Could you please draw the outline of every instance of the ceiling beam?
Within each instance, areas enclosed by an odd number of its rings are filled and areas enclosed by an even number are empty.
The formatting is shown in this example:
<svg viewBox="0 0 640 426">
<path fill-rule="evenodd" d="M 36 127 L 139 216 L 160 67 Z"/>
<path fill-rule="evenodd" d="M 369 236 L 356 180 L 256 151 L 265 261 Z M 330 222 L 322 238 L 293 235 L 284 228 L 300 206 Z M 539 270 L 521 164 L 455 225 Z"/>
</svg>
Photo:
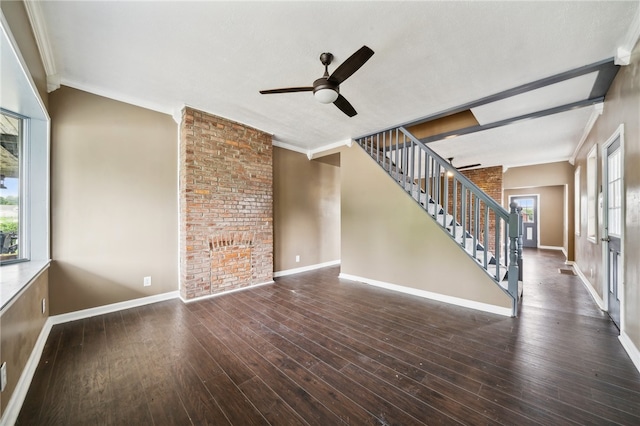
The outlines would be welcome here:
<svg viewBox="0 0 640 426">
<path fill-rule="evenodd" d="M 371 134 L 375 134 L 394 129 L 398 127 L 409 127 L 421 124 L 459 113 L 464 111 L 511 97 L 577 77 L 595 72 L 599 73 L 591 93 L 596 95 L 583 102 L 589 102 L 593 99 L 604 95 L 620 67 L 614 63 L 614 58 L 610 58 L 577 68 L 519 86 L 461 105 L 409 122 L 396 126 L 364 135 L 354 139 L 359 139 L 367 136 Z"/>
<path fill-rule="evenodd" d="M 576 109 L 604 102 L 604 97 L 597 97 L 570 103 L 565 105 L 555 107 L 544 110 L 526 114 L 487 124 L 468 127 L 461 129 L 447 132 L 420 139 L 420 141 L 426 144 L 444 139 L 448 139 L 467 134 L 474 133 L 491 129 L 506 126 L 517 122 L 539 118 Z"/>
</svg>

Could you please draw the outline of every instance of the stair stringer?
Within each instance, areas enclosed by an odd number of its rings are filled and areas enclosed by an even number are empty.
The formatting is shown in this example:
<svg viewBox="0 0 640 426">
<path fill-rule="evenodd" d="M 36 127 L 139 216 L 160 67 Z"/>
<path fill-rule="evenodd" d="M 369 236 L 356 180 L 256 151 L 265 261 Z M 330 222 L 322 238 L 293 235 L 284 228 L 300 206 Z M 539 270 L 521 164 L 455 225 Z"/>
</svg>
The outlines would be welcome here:
<svg viewBox="0 0 640 426">
<path fill-rule="evenodd" d="M 464 252 L 445 230 L 426 214 L 424 210 L 363 150 L 357 147 L 342 150 L 341 164 L 341 276 L 391 288 L 455 304 L 511 316 L 512 310 L 512 300 L 480 266 Z"/>
</svg>

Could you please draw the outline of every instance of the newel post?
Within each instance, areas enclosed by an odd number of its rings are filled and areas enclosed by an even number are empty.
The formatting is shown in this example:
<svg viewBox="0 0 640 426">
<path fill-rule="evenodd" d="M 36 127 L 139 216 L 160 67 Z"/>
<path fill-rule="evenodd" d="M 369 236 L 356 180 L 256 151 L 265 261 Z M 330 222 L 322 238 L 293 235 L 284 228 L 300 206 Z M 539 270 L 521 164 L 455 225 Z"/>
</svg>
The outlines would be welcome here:
<svg viewBox="0 0 640 426">
<path fill-rule="evenodd" d="M 523 248 L 523 218 L 521 213 L 523 208 L 519 206 L 516 210 L 518 215 L 518 238 L 517 242 L 518 266 L 519 273 L 518 278 L 519 281 L 523 281 L 523 260 L 522 256 Z"/>
<path fill-rule="evenodd" d="M 518 205 L 515 201 L 510 204 L 509 225 L 509 237 L 510 241 L 509 248 L 508 284 L 508 292 L 513 296 L 513 309 L 512 307 L 513 316 L 517 316 L 518 296 L 519 265 L 518 258 L 518 240 L 520 233 L 521 221 L 518 209 Z"/>
</svg>

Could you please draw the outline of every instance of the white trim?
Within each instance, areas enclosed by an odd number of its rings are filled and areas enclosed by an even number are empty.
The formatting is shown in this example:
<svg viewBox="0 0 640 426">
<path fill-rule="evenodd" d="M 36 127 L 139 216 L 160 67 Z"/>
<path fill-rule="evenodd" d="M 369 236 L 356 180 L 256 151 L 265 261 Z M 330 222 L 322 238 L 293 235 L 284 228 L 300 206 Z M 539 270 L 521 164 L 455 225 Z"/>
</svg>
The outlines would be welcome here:
<svg viewBox="0 0 640 426">
<path fill-rule="evenodd" d="M 622 193 L 621 202 L 621 229 L 620 242 L 621 246 L 620 265 L 620 270 L 625 271 L 625 262 L 624 249 L 625 245 L 626 201 L 624 171 L 625 173 L 625 152 L 624 123 L 621 123 L 613 133 L 601 147 L 601 187 L 602 203 L 600 207 L 601 220 L 597 221 L 602 225 L 602 238 L 608 238 L 608 212 L 605 211 L 605 204 L 608 208 L 607 200 L 608 196 L 608 182 L 606 182 L 608 169 L 608 157 L 607 150 L 618 137 L 620 142 L 621 168 Z M 609 247 L 608 242 L 602 242 L 602 285 L 604 304 L 604 310 L 609 312 L 609 252 Z M 620 303 L 620 323 L 619 325 L 621 332 L 625 331 L 625 290 L 624 271 L 621 277 L 618 277 L 618 292 Z"/>
<path fill-rule="evenodd" d="M 129 104 L 135 106 L 173 116 L 174 112 L 174 108 L 161 104 L 147 101 L 121 93 L 87 84 L 71 81 L 65 78 L 61 78 L 60 84 L 65 86 L 117 101 Z"/>
<path fill-rule="evenodd" d="M 9 402 L 0 421 L 0 425 L 10 425 L 14 424 L 18 416 L 38 365 L 51 329 L 55 325 L 131 308 L 168 300 L 179 298 L 179 291 L 164 293 L 126 301 L 48 317 L 45 322 L 32 351 L 27 361 Z"/>
<path fill-rule="evenodd" d="M 635 346 L 633 342 L 629 336 L 623 331 L 622 331 L 619 337 L 619 339 L 623 347 L 628 354 L 633 363 L 638 371 L 640 372 L 640 351 L 637 346 Z"/>
<path fill-rule="evenodd" d="M 55 325 L 72 321 L 83 319 L 127 309 L 141 306 L 163 301 L 179 298 L 179 292 L 177 291 L 170 292 L 134 299 L 116 303 L 86 309 L 63 314 L 55 315 L 48 318 L 54 326 Z"/>
<path fill-rule="evenodd" d="M 564 247 L 556 246 L 551 246 L 539 245 L 538 248 L 541 249 L 552 250 L 563 251 L 564 253 Z M 566 258 L 566 254 L 565 252 L 565 256 Z"/>
<path fill-rule="evenodd" d="M 296 146 L 288 143 L 276 141 L 275 140 L 272 142 L 273 146 L 304 154 L 308 157 L 309 160 L 316 158 L 317 154 L 321 154 L 327 151 L 345 146 L 350 148 L 353 144 L 352 138 L 347 140 L 341 141 L 325 145 L 318 148 L 311 149 L 307 149 Z"/>
<path fill-rule="evenodd" d="M 10 399 L 0 420 L 0 425 L 13 425 L 16 421 L 21 409 L 39 362 L 53 324 L 50 317 L 45 322 L 37 340 L 22 372 Z"/>
<path fill-rule="evenodd" d="M 2 266 L 0 277 L 0 285 L 4 289 L 0 295 L 0 313 L 7 311 L 38 278 L 50 267 L 50 260 L 42 261 L 30 261 L 17 263 Z"/>
<path fill-rule="evenodd" d="M 295 274 L 319 269 L 326 267 L 340 265 L 341 261 L 340 259 L 336 260 L 302 267 L 285 270 L 279 271 L 274 272 L 274 278 Z"/>
<path fill-rule="evenodd" d="M 285 149 L 299 153 L 309 156 L 310 151 L 306 149 L 302 148 L 286 143 L 273 140 L 272 143 L 273 146 Z"/>
<path fill-rule="evenodd" d="M 640 38 L 640 13 L 636 12 L 633 20 L 628 29 L 622 45 L 617 48 L 614 60 L 615 65 L 630 65 L 631 53 Z"/>
<path fill-rule="evenodd" d="M 40 3 L 36 1 L 23 1 L 28 17 L 45 71 L 47 78 L 47 92 L 52 92 L 60 87 L 60 77 L 57 70 L 55 58 L 46 26 L 46 20 L 44 19 Z"/>
<path fill-rule="evenodd" d="M 540 228 L 541 204 L 541 197 L 539 193 L 532 193 L 530 194 L 516 194 L 508 196 L 508 203 L 509 207 L 512 201 L 512 198 L 525 198 L 530 197 L 528 198 L 535 197 L 536 199 L 536 215 L 535 219 L 536 227 L 536 248 L 548 248 L 548 246 L 540 246 L 541 233 Z"/>
<path fill-rule="evenodd" d="M 512 317 L 512 309 L 469 300 L 427 291 L 399 285 L 384 282 L 347 274 L 340 273 L 338 278 L 348 280 L 355 281 L 387 289 L 437 301 L 454 305 L 509 317 Z"/>
<path fill-rule="evenodd" d="M 353 145 L 353 141 L 354 140 L 350 139 L 345 140 L 329 144 L 313 149 L 309 151 L 310 159 L 314 158 L 316 154 L 319 154 L 329 150 L 339 148 L 343 146 L 351 147 Z"/>
<path fill-rule="evenodd" d="M 583 131 L 581 138 L 572 155 L 569 160 L 570 165 L 574 165 L 579 151 L 583 145 L 586 140 L 599 116 L 603 114 L 604 108 L 604 102 L 600 103 L 594 104 L 592 113 Z"/>
<path fill-rule="evenodd" d="M 183 303 L 189 303 L 196 302 L 209 299 L 242 291 L 251 289 L 262 286 L 273 284 L 276 282 L 272 280 L 265 282 L 256 284 L 248 286 L 222 292 L 190 299 L 185 299 L 180 295 L 179 297 Z"/>
<path fill-rule="evenodd" d="M 581 280 L 586 289 L 588 290 L 591 295 L 593 299 L 601 310 L 605 311 L 604 303 L 603 299 L 597 294 L 597 292 L 590 282 L 581 270 L 578 264 L 574 262 L 572 265 L 576 273 Z"/>
</svg>

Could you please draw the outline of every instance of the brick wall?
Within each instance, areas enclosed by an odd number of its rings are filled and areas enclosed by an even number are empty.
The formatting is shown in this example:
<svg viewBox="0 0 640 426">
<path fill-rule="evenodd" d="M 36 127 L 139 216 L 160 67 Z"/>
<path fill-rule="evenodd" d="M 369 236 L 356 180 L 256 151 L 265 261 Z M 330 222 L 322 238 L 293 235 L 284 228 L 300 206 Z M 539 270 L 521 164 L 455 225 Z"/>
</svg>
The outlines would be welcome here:
<svg viewBox="0 0 640 426">
<path fill-rule="evenodd" d="M 494 167 L 466 170 L 460 171 L 464 175 L 500 205 L 502 205 L 503 187 L 502 181 L 503 173 L 501 165 Z M 495 245 L 494 241 L 495 231 L 495 220 L 494 215 L 489 213 L 489 238 L 485 245 L 484 235 L 479 234 L 480 241 L 483 245 L 487 246 L 490 251 L 495 252 Z M 450 180 L 449 189 L 449 212 L 452 212 L 453 196 L 453 186 Z M 480 211 L 480 219 L 479 224 L 481 232 L 484 233 L 484 218 L 482 214 L 484 205 L 481 202 Z M 461 223 L 460 212 L 460 188 L 458 188 L 458 195 L 457 220 Z M 469 220 L 473 223 L 473 217 Z M 502 237 L 504 237 L 504 233 L 501 233 Z"/>
<path fill-rule="evenodd" d="M 273 274 L 272 137 L 261 131 L 190 108 L 184 108 L 180 130 L 180 263 L 181 297 L 190 299 L 271 281 Z"/>
<path fill-rule="evenodd" d="M 460 171 L 463 174 L 488 195 L 495 200 L 498 204 L 502 205 L 503 185 L 502 181 L 503 179 L 503 170 L 502 166 L 497 166 L 495 167 L 491 167 L 467 170 Z"/>
</svg>

